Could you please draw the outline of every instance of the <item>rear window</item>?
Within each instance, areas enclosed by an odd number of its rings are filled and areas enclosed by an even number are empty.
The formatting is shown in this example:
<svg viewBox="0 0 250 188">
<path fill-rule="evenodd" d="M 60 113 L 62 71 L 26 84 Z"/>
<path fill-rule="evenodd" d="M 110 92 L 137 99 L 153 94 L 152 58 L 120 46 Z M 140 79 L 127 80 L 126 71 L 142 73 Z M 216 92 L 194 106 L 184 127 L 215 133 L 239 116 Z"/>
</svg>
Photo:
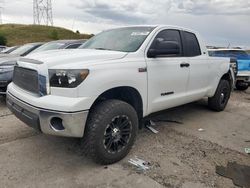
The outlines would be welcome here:
<svg viewBox="0 0 250 188">
<path fill-rule="evenodd" d="M 184 31 L 183 34 L 184 38 L 185 50 L 185 55 L 189 57 L 192 57 L 201 55 L 201 51 L 200 46 L 195 34 L 188 32 Z"/>
</svg>

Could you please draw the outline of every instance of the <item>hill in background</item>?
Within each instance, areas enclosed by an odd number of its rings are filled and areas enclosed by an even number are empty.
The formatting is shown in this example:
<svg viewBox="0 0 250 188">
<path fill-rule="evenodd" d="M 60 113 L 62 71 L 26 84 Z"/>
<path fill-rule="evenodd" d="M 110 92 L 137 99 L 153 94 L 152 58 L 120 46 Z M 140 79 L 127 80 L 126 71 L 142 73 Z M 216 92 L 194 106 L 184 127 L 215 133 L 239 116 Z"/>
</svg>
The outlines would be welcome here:
<svg viewBox="0 0 250 188">
<path fill-rule="evenodd" d="M 35 42 L 45 42 L 53 40 L 64 39 L 87 39 L 94 35 L 92 35 L 76 33 L 70 30 L 58 27 L 47 26 L 35 25 L 30 25 L 10 24 L 2 24 L 4 25 L 0 25 L 0 34 L 6 37 L 8 46 L 21 45 L 26 43 Z"/>
</svg>

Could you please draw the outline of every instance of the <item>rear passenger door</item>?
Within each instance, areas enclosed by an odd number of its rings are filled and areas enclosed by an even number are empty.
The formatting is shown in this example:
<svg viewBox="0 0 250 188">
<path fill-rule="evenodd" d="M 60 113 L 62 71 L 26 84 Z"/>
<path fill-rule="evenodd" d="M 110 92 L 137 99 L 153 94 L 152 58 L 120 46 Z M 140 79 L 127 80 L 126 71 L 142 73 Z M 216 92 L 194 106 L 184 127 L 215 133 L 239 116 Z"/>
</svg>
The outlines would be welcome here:
<svg viewBox="0 0 250 188">
<path fill-rule="evenodd" d="M 203 54 L 203 53 L 197 38 L 195 34 L 190 32 L 184 31 L 182 31 L 181 34 L 182 35 L 184 55 L 188 60 L 189 65 L 190 63 L 190 72 L 189 81 L 187 87 L 187 97 L 190 101 L 198 99 L 202 97 L 206 94 L 207 91 L 209 86 L 210 72 L 210 67 L 209 65 L 210 61 L 208 61 L 207 54 Z"/>
</svg>

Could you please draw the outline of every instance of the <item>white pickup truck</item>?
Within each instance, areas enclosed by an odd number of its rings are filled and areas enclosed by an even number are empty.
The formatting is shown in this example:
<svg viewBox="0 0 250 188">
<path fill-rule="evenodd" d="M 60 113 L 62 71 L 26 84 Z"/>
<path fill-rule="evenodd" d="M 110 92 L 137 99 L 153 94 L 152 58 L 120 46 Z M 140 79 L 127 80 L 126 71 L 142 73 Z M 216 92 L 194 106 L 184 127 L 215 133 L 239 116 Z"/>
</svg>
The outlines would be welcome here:
<svg viewBox="0 0 250 188">
<path fill-rule="evenodd" d="M 85 43 L 80 49 L 70 50 L 51 51 L 34 54 L 20 60 L 14 70 L 13 81 L 8 87 L 7 94 L 7 106 L 17 117 L 30 126 L 37 129 L 46 134 L 61 136 L 82 138 L 83 149 L 97 162 L 103 164 L 109 164 L 119 161 L 127 155 L 135 140 L 138 128 L 142 127 L 144 118 L 155 112 L 199 100 L 208 96 L 208 105 L 212 110 L 219 111 L 224 110 L 230 97 L 233 81 L 233 74 L 230 68 L 230 59 L 209 57 L 207 50 L 198 34 L 190 30 L 178 27 L 168 26 L 135 26 L 115 29 L 105 31 L 95 36 Z"/>
</svg>

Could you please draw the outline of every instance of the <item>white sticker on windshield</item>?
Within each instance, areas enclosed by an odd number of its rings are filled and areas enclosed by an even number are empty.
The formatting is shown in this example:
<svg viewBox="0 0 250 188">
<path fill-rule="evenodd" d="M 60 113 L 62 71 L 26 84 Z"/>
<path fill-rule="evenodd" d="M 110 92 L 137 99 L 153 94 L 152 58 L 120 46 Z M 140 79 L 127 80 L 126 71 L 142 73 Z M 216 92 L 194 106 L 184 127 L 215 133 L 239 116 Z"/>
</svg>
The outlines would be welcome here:
<svg viewBox="0 0 250 188">
<path fill-rule="evenodd" d="M 130 36 L 146 36 L 151 32 L 134 32 L 130 34 L 132 35 Z"/>
</svg>

